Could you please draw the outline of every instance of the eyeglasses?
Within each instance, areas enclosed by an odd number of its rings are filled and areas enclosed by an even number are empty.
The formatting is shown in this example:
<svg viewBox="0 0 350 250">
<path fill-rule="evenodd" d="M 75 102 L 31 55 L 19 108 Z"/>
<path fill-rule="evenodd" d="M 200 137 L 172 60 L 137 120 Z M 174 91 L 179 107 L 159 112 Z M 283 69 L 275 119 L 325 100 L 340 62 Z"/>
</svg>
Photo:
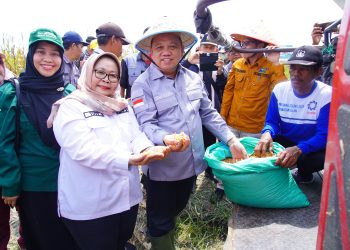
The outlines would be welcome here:
<svg viewBox="0 0 350 250">
<path fill-rule="evenodd" d="M 247 47 L 248 45 L 254 43 L 252 44 L 256 44 L 256 42 L 252 40 L 247 40 L 245 41 L 241 41 L 240 43 L 241 47 Z"/>
<path fill-rule="evenodd" d="M 107 75 L 108 80 L 111 82 L 118 82 L 120 78 L 118 74 L 114 73 L 107 74 L 105 71 L 101 70 L 94 70 L 96 78 L 101 79 L 101 80 L 106 78 Z"/>
</svg>

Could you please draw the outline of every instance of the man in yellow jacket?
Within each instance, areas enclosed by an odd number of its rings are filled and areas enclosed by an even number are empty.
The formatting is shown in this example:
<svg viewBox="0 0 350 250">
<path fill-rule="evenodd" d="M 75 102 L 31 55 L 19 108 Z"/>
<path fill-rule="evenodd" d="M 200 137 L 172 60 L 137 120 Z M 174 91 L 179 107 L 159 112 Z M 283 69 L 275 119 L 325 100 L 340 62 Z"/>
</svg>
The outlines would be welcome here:
<svg viewBox="0 0 350 250">
<path fill-rule="evenodd" d="M 284 71 L 284 67 L 278 63 L 279 57 L 279 53 L 269 53 L 266 58 L 263 53 L 241 53 L 242 58 L 238 59 L 232 66 L 227 83 L 224 90 L 221 112 L 221 116 L 226 120 L 232 131 L 238 138 L 248 136 L 260 138 L 260 133 L 264 125 L 269 100 L 272 90 L 277 83 L 287 80 Z M 255 30 L 249 30 L 241 34 L 235 33 L 230 35 L 233 39 L 240 42 L 242 48 L 256 49 L 276 45 L 265 30 L 260 28 Z"/>
</svg>

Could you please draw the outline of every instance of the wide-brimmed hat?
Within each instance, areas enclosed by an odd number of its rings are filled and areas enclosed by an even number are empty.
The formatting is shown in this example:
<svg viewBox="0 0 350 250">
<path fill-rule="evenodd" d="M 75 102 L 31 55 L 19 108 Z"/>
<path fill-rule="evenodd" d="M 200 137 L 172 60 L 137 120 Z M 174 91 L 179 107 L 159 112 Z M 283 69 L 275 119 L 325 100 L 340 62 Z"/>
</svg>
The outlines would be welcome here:
<svg viewBox="0 0 350 250">
<path fill-rule="evenodd" d="M 180 38 L 185 49 L 189 48 L 197 42 L 197 37 L 192 33 L 181 28 L 176 24 L 166 19 L 164 19 L 152 26 L 144 33 L 143 37 L 136 42 L 135 47 L 139 50 L 145 52 L 149 52 L 151 47 L 151 42 L 152 40 L 156 35 L 168 33 L 173 33 L 177 34 Z"/>
<path fill-rule="evenodd" d="M 253 39 L 261 41 L 268 44 L 269 45 L 276 46 L 277 44 L 276 40 L 273 37 L 270 32 L 267 28 L 262 22 L 258 22 L 257 24 L 253 26 L 247 27 L 236 33 L 233 33 L 230 35 L 232 39 L 240 42 L 247 38 L 249 39 Z"/>
<path fill-rule="evenodd" d="M 310 46 L 306 45 L 295 49 L 292 54 L 288 61 L 284 62 L 284 64 L 291 65 L 300 65 L 309 66 L 319 64 L 320 66 L 323 62 L 323 58 L 321 50 L 313 46 Z"/>
</svg>

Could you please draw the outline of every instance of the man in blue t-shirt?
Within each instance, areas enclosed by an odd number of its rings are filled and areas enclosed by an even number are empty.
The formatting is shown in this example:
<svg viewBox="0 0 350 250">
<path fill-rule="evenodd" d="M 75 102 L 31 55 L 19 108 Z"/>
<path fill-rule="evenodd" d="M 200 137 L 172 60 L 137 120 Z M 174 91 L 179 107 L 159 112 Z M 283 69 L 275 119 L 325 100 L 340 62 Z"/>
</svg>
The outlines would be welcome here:
<svg viewBox="0 0 350 250">
<path fill-rule="evenodd" d="M 303 46 L 296 49 L 290 58 L 285 64 L 290 65 L 290 81 L 284 82 L 276 85 L 272 93 L 261 138 L 255 149 L 255 153 L 259 156 L 273 151 L 273 140 L 278 142 L 287 148 L 278 154 L 277 159 L 275 164 L 286 168 L 290 168 L 296 165 L 298 170 L 292 174 L 298 183 L 309 183 L 313 182 L 313 173 L 324 168 L 325 152 L 327 140 L 329 115 L 332 89 L 329 85 L 316 80 L 322 73 L 322 53 L 318 48 L 311 46 Z"/>
</svg>

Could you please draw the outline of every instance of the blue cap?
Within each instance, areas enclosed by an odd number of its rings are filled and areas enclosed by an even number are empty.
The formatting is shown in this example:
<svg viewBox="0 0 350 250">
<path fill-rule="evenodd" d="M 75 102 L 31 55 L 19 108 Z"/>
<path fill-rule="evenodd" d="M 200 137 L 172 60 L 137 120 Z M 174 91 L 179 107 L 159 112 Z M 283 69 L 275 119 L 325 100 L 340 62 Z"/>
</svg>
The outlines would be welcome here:
<svg viewBox="0 0 350 250">
<path fill-rule="evenodd" d="M 89 43 L 84 42 L 81 36 L 76 32 L 72 31 L 67 31 L 62 38 L 63 42 L 64 45 L 74 43 L 79 43 L 85 46 L 89 45 L 87 44 Z"/>
</svg>

